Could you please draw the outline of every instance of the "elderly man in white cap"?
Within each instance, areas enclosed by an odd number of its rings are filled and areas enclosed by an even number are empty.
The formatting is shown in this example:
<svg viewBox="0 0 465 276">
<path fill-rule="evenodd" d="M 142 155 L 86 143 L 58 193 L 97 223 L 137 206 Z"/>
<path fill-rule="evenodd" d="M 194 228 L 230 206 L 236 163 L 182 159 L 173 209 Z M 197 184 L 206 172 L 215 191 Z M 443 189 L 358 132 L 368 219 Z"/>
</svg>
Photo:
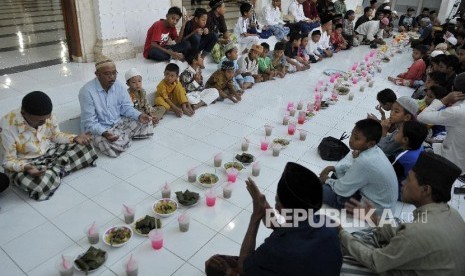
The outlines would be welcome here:
<svg viewBox="0 0 465 276">
<path fill-rule="evenodd" d="M 360 25 L 355 31 L 357 35 L 357 39 L 363 43 L 360 43 L 365 45 L 374 43 L 379 44 L 385 44 L 383 38 L 383 34 L 384 30 L 388 27 L 389 23 L 389 19 L 385 18 L 381 20 L 374 20 L 368 21 Z"/>
<path fill-rule="evenodd" d="M 111 59 L 102 56 L 95 64 L 96 72 L 96 78 L 90 81 L 83 86 L 79 93 L 79 98 L 81 109 L 81 130 L 92 133 L 94 146 L 98 148 L 101 152 L 111 157 L 116 157 L 131 145 L 131 139 L 136 138 L 138 139 L 147 138 L 153 135 L 152 120 L 151 116 L 141 112 L 134 108 L 128 93 L 123 84 L 116 80 L 117 72 L 115 64 Z"/>
</svg>

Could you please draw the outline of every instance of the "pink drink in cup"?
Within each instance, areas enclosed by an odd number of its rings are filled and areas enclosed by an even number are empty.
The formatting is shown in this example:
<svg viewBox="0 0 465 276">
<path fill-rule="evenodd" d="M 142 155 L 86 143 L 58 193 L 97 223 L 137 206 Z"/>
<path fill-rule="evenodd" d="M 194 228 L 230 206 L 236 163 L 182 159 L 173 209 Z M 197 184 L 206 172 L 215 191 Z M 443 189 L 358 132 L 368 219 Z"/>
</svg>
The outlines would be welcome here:
<svg viewBox="0 0 465 276">
<path fill-rule="evenodd" d="M 154 229 L 150 231 L 148 235 L 151 242 L 151 245 L 153 249 L 158 250 L 162 248 L 163 246 L 163 233 L 161 229 Z"/>
<path fill-rule="evenodd" d="M 290 135 L 294 135 L 296 128 L 296 126 L 295 122 L 289 122 L 288 129 L 288 134 Z"/>
<path fill-rule="evenodd" d="M 228 182 L 235 183 L 237 178 L 238 172 L 238 170 L 234 168 L 230 168 L 226 170 L 227 174 L 227 178 Z"/>
<path fill-rule="evenodd" d="M 262 151 L 266 151 L 268 148 L 269 143 L 266 139 L 262 139 L 261 142 L 261 149 Z"/>
<path fill-rule="evenodd" d="M 288 111 L 294 107 L 294 103 L 292 102 L 288 102 L 287 109 Z"/>
<path fill-rule="evenodd" d="M 214 206 L 216 202 L 216 198 L 217 196 L 215 192 L 211 189 L 208 189 L 206 193 L 206 202 L 207 206 L 212 207 Z"/>
<path fill-rule="evenodd" d="M 308 103 L 307 107 L 307 111 L 311 113 L 313 113 L 314 109 L 314 103 Z"/>
<path fill-rule="evenodd" d="M 304 111 L 299 111 L 298 118 L 298 124 L 304 124 L 306 116 L 306 112 Z"/>
</svg>

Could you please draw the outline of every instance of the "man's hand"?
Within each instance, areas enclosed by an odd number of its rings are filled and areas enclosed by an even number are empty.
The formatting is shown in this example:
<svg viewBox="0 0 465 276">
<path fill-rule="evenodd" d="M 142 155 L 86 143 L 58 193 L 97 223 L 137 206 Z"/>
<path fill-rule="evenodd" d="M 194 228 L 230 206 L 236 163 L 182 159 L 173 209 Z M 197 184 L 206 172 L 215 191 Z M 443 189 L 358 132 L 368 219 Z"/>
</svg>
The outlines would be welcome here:
<svg viewBox="0 0 465 276">
<path fill-rule="evenodd" d="M 208 28 L 204 28 L 203 30 L 203 34 L 205 35 L 209 34 L 209 29 Z"/>
<path fill-rule="evenodd" d="M 78 144 L 83 145 L 87 145 L 91 142 L 92 138 L 92 137 L 91 133 L 87 132 L 82 134 L 81 134 L 75 137 L 73 141 Z"/>
<path fill-rule="evenodd" d="M 184 61 L 184 55 L 181 53 L 176 52 L 172 51 L 171 54 L 170 54 L 173 59 L 177 60 Z"/>
<path fill-rule="evenodd" d="M 152 121 L 152 117 L 150 115 L 143 113 L 141 113 L 139 117 L 139 121 L 144 124 L 146 124 Z"/>
<path fill-rule="evenodd" d="M 270 207 L 266 200 L 265 195 L 262 194 L 257 186 L 253 180 L 249 177 L 245 182 L 247 186 L 247 189 L 252 198 L 253 202 L 253 211 L 252 216 L 255 216 L 255 218 L 260 219 L 264 217 L 266 213 L 266 209 Z"/>
<path fill-rule="evenodd" d="M 29 165 L 29 164 L 24 167 L 24 172 L 30 175 L 35 178 L 35 177 L 39 177 L 44 175 L 46 171 L 47 168 L 44 166 L 40 168 L 35 167 L 37 166 Z"/>
<path fill-rule="evenodd" d="M 348 213 L 353 215 L 355 219 L 360 219 L 360 215 L 363 214 L 368 214 L 371 210 L 376 209 L 376 208 L 372 202 L 368 200 L 364 199 L 363 203 L 353 198 L 350 199 L 350 200 L 345 203 L 345 207 Z M 378 216 L 374 213 L 370 216 L 371 221 L 376 225 L 378 225 L 379 220 Z"/>
<path fill-rule="evenodd" d="M 111 142 L 113 142 L 119 139 L 119 136 L 106 131 L 107 132 L 105 132 L 101 135 L 106 139 Z"/>
<path fill-rule="evenodd" d="M 195 31 L 198 35 L 202 35 L 204 32 L 205 31 L 201 28 L 197 28 Z"/>
<path fill-rule="evenodd" d="M 465 93 L 455 91 L 450 93 L 441 100 L 442 102 L 445 106 L 449 106 L 454 104 L 459 101 L 465 100 Z"/>
</svg>

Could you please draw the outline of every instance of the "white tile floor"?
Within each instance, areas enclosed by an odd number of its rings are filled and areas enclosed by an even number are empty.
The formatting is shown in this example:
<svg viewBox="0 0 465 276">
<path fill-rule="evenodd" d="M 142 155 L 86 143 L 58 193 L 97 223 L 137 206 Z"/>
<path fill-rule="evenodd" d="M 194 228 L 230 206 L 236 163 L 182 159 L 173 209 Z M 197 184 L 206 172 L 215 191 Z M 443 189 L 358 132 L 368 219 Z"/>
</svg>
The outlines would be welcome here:
<svg viewBox="0 0 465 276">
<path fill-rule="evenodd" d="M 21 191 L 11 189 L 0 196 L 0 265 L 3 275 L 58 275 L 54 264 L 61 254 L 75 256 L 89 247 L 83 229 L 95 220 L 102 231 L 107 227 L 122 223 L 121 203 L 131 204 L 137 207 L 137 218 L 152 213 L 151 206 L 160 196 L 160 188 L 168 181 L 174 191 L 189 189 L 200 192 L 204 200 L 205 189 L 187 182 L 186 170 L 196 167 L 198 172 L 214 172 L 212 157 L 219 152 L 228 160 L 239 151 L 243 136 L 251 140 L 250 150 L 262 164 L 262 174 L 255 180 L 273 206 L 277 182 L 286 161 L 296 161 L 317 172 L 331 163 L 319 159 L 316 147 L 321 139 L 327 135 L 340 136 L 343 131 L 350 132 L 355 121 L 365 117 L 367 112 L 375 112 L 376 92 L 389 86 L 400 95 L 409 95 L 410 89 L 397 87 L 386 81 L 386 76 L 404 71 L 410 64 L 410 52 L 394 57 L 391 63 L 383 64 L 383 72 L 375 76 L 375 87 L 361 92 L 354 88 L 355 99 L 351 101 L 344 97 L 335 105 L 319 113 L 299 128 L 310 131 L 304 143 L 291 136 L 291 143 L 278 158 L 272 156 L 270 151 L 260 152 L 259 143 L 264 134 L 263 125 L 270 124 L 274 126 L 272 137 L 287 137 L 287 129 L 281 124 L 287 102 L 302 100 L 306 102 L 313 100 L 313 90 L 317 80 L 329 78 L 321 73 L 328 68 L 345 70 L 355 61 L 359 61 L 368 51 L 368 47 L 360 47 L 315 64 L 310 71 L 289 75 L 284 79 L 257 85 L 246 93 L 242 102 L 235 105 L 227 101 L 198 110 L 194 117 L 180 119 L 168 114 L 157 127 L 153 138 L 145 141 L 135 141 L 130 150 L 115 160 L 101 156 L 96 168 L 81 170 L 65 178 L 63 184 L 49 201 L 37 202 L 31 200 Z M 109 253 L 109 260 L 93 275 L 124 275 L 122 263 L 133 253 L 140 265 L 140 275 L 203 275 L 204 263 L 214 253 L 237 254 L 253 207 L 244 185 L 244 179 L 250 175 L 251 167 L 240 174 L 231 199 L 218 198 L 215 207 L 207 207 L 204 201 L 192 208 L 178 210 L 174 216 L 164 219 L 165 248 L 154 252 L 146 239 L 136 236 L 127 244 L 120 248 L 110 248 L 101 242 L 97 245 Z M 71 63 L 0 77 L 0 105 L 1 115 L 18 106 L 24 94 L 34 89 L 42 89 L 52 97 L 57 115 L 64 120 L 76 117 L 80 111 L 77 96 L 79 88 L 93 77 L 93 65 Z M 136 66 L 144 75 L 144 87 L 151 93 L 162 76 L 163 65 L 144 61 L 139 54 L 136 59 L 117 62 L 118 79 L 122 80 L 125 70 Z M 191 216 L 190 232 L 179 233 L 175 219 L 183 211 Z M 465 214 L 465 199 L 454 196 L 451 204 Z M 269 235 L 270 231 L 261 227 L 258 236 L 258 245 Z M 396 214 L 411 211 L 411 206 L 399 202 Z M 208 64 L 204 75 L 210 75 L 216 67 L 212 64 Z M 221 168 L 218 192 L 226 181 Z"/>
</svg>

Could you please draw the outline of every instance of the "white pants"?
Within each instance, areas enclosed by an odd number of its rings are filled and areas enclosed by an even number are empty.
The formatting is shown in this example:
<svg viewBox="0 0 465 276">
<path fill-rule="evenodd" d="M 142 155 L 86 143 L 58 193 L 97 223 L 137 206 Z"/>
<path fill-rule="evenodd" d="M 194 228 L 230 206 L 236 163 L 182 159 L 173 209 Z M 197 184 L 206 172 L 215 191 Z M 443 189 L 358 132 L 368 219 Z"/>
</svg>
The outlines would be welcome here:
<svg viewBox="0 0 465 276">
<path fill-rule="evenodd" d="M 188 102 L 191 104 L 197 104 L 201 102 L 202 101 L 207 105 L 211 104 L 214 101 L 219 97 L 219 93 L 217 89 L 215 88 L 208 88 L 201 91 L 195 91 L 187 93 Z"/>
</svg>

